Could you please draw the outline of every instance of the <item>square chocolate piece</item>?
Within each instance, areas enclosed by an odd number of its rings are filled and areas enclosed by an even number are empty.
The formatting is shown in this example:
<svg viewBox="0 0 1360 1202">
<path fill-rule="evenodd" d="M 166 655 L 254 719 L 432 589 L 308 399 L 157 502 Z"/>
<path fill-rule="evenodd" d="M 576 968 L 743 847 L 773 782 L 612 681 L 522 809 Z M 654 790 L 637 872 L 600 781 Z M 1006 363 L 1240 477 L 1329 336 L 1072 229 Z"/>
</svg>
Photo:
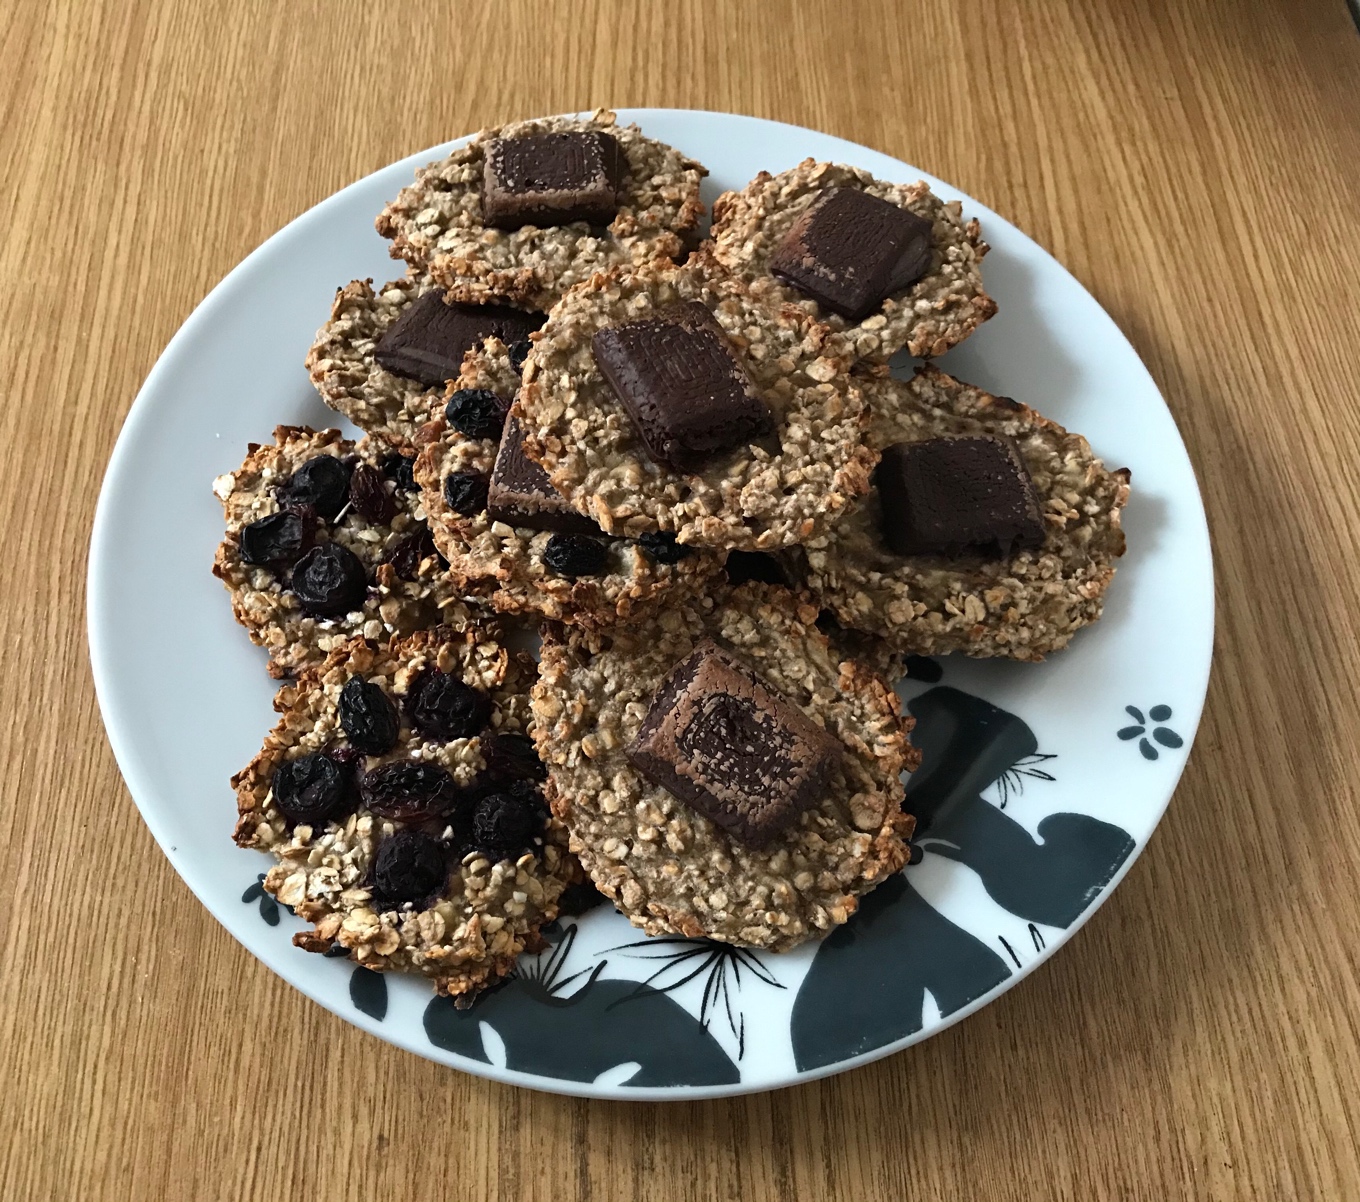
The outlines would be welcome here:
<svg viewBox="0 0 1360 1202">
<path fill-rule="evenodd" d="M 446 304 L 438 288 L 423 294 L 410 304 L 378 341 L 374 350 L 374 359 L 384 370 L 435 388 L 457 377 L 466 351 L 492 335 L 507 344 L 523 341 L 546 320 L 546 314 L 495 305 Z"/>
<path fill-rule="evenodd" d="M 643 775 L 725 830 L 733 839 L 750 846 L 764 845 L 795 822 L 801 812 L 817 801 L 842 751 L 840 742 L 767 685 L 749 666 L 710 640 L 704 640 L 672 670 L 659 688 L 636 739 L 626 752 L 629 760 Z"/>
<path fill-rule="evenodd" d="M 855 188 L 832 188 L 821 193 L 795 222 L 770 258 L 770 273 L 815 299 L 820 305 L 854 322 L 868 316 L 887 296 L 904 289 L 921 278 L 932 264 L 932 223 L 899 206 Z"/>
<path fill-rule="evenodd" d="M 512 414 L 506 421 L 489 483 L 487 510 L 489 518 L 515 527 L 566 533 L 600 534 L 598 526 L 585 515 L 573 509 L 565 497 L 554 489 L 545 471 L 525 454 L 523 444 L 523 429 L 517 417 Z"/>
<path fill-rule="evenodd" d="M 692 300 L 661 311 L 655 316 L 598 331 L 591 340 L 595 361 L 620 400 L 652 460 L 681 471 L 694 471 L 716 456 L 762 438 L 773 429 L 773 417 L 766 403 L 760 398 L 713 315 L 700 303 Z"/>
<path fill-rule="evenodd" d="M 993 559 L 1009 557 L 1015 550 L 1039 548 L 1045 540 L 1045 527 L 1035 487 L 1014 443 L 1005 437 L 985 435 L 965 437 L 942 437 L 919 442 L 895 444 L 884 450 L 876 475 L 883 535 L 890 549 L 900 555 L 938 554 L 951 557 L 980 556 Z"/>
<path fill-rule="evenodd" d="M 555 226 L 584 221 L 594 225 L 608 225 L 618 211 L 621 190 L 628 173 L 627 163 L 617 141 L 610 135 L 595 131 L 544 134 L 491 141 L 486 150 L 482 193 L 483 223 L 502 229 L 516 229 L 526 225 Z"/>
</svg>

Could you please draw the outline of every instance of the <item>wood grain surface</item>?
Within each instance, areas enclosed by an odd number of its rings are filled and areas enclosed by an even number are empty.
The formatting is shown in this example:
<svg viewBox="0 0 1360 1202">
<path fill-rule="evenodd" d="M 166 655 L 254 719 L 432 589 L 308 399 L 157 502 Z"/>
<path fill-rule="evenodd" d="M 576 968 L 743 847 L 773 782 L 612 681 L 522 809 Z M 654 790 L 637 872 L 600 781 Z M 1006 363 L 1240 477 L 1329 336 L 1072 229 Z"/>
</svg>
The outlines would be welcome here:
<svg viewBox="0 0 1360 1202">
<path fill-rule="evenodd" d="M 9 1 L 0 6 L 0 615 L 0 829 L 0 1196 L 6 1199 L 517 1199 L 1339 1198 L 1360 1196 L 1360 795 L 1360 558 L 1360 321 L 1360 41 L 1344 0 L 676 0 L 468 0 L 428 4 Z M 88 671 L 83 611 L 88 532 L 107 455 L 137 389 L 171 334 L 222 275 L 270 233 L 344 184 L 414 150 L 491 123 L 602 103 L 728 109 L 821 128 L 921 165 L 1007 215 L 1060 258 L 1114 316 L 1148 363 L 1181 425 L 1206 494 L 1219 578 L 1216 665 L 1200 737 L 1166 821 L 1115 897 L 1053 962 L 976 1016 L 908 1052 L 828 1081 L 735 1101 L 673 1105 L 595 1103 L 514 1090 L 437 1067 L 361 1033 L 302 997 L 238 947 L 183 886 L 140 821 L 105 740 Z"/>
</svg>

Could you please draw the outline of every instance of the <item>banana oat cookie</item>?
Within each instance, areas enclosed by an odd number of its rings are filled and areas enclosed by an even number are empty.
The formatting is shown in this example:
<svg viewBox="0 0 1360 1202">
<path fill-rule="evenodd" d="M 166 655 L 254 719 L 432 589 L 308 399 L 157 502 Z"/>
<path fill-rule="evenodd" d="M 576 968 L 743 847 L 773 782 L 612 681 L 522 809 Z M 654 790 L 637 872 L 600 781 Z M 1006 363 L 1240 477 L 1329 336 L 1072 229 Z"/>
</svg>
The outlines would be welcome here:
<svg viewBox="0 0 1360 1202">
<path fill-rule="evenodd" d="M 326 952 L 337 944 L 370 970 L 413 970 L 431 978 L 440 994 L 466 995 L 505 975 L 520 952 L 536 943 L 540 926 L 556 917 L 558 897 L 578 873 L 566 850 L 566 830 L 550 813 L 537 784 L 544 773 L 527 735 L 533 664 L 526 656 L 508 653 L 489 628 L 473 626 L 459 632 L 440 627 L 382 645 L 359 637 L 338 645 L 321 666 L 281 689 L 274 706 L 283 715 L 259 754 L 232 781 L 238 796 L 237 844 L 270 852 L 279 860 L 265 877 L 265 889 L 314 926 L 293 940 L 308 951 Z"/>
<path fill-rule="evenodd" d="M 940 201 L 923 180 L 910 185 L 885 183 L 854 167 L 808 160 L 774 177 L 763 171 L 741 191 L 724 193 L 715 203 L 712 229 L 704 250 L 717 264 L 749 281 L 754 292 L 798 305 L 848 336 L 857 357 L 882 363 L 904 347 L 914 356 L 938 356 L 959 343 L 996 312 L 996 304 L 983 289 L 979 263 L 987 251 L 976 220 L 963 221 L 960 203 Z M 808 248 L 797 240 L 812 206 L 823 203 L 832 189 L 859 191 L 903 209 L 928 228 L 926 254 L 918 264 L 924 274 L 888 292 L 865 316 L 847 308 L 848 317 L 811 298 L 809 292 L 771 274 L 771 267 L 782 270 Z M 810 256 L 805 264 L 814 270 L 802 282 L 814 281 L 819 265 Z M 856 243 L 848 236 L 844 244 L 831 247 L 839 255 Z M 885 264 L 884 286 L 892 286 L 890 264 Z M 856 264 L 852 276 L 864 277 L 866 264 Z"/>
<path fill-rule="evenodd" d="M 716 604 L 710 598 L 670 608 L 641 623 L 600 631 L 548 626 L 533 698 L 535 737 L 550 774 L 547 793 L 590 877 L 636 925 L 652 934 L 673 932 L 780 951 L 846 922 L 863 894 L 907 862 L 912 819 L 901 812 L 901 772 L 919 763 L 895 692 L 859 664 L 838 659 L 814 624 L 815 610 L 798 606 L 788 593 L 752 584 L 730 592 Z M 832 738 L 836 752 L 822 788 L 782 831 L 756 846 L 726 831 L 634 767 L 632 751 L 664 680 L 709 640 L 759 678 L 759 687 L 778 696 Z"/>
<path fill-rule="evenodd" d="M 526 362 L 519 403 L 528 454 L 543 466 L 557 489 L 608 532 L 631 535 L 658 530 L 674 534 L 681 543 L 762 551 L 807 540 L 832 523 L 856 495 L 866 491 L 877 454 L 862 441 L 869 411 L 858 382 L 847 373 L 854 356 L 850 343 L 795 307 L 758 301 L 740 282 L 693 267 L 652 266 L 603 272 L 565 296 L 539 331 Z M 616 385 L 633 392 L 631 413 Z"/>
<path fill-rule="evenodd" d="M 355 444 L 343 439 L 339 431 L 279 426 L 272 445 L 252 445 L 241 468 L 215 478 L 212 488 L 224 507 L 228 531 L 217 552 L 213 570 L 229 590 L 234 614 L 254 642 L 268 649 L 270 674 L 280 678 L 321 662 L 335 646 L 356 635 L 382 639 L 442 623 L 460 625 L 470 614 L 432 543 L 414 479 L 411 459 L 367 439 Z"/>
<path fill-rule="evenodd" d="M 870 438 L 878 448 L 945 437 L 999 436 L 1012 441 L 1033 482 L 1042 522 L 1042 545 L 1004 557 L 900 555 L 889 549 L 881 528 L 882 510 L 878 489 L 870 493 L 837 526 L 793 554 L 802 562 L 794 570 L 815 602 L 830 611 L 843 625 L 878 635 L 900 652 L 932 655 L 956 652 L 1036 661 L 1067 644 L 1077 629 L 1099 618 L 1106 590 L 1126 545 L 1119 514 L 1129 495 L 1129 471 L 1106 469 L 1084 439 L 1009 398 L 992 396 L 927 364 L 908 382 L 881 376 L 864 384 L 876 414 Z"/>
<path fill-rule="evenodd" d="M 555 117 L 521 122 L 482 131 L 469 144 L 416 172 L 416 182 L 402 191 L 377 218 L 378 233 L 393 240 L 392 253 L 456 292 L 459 301 L 507 302 L 545 311 L 570 287 L 615 264 L 678 256 L 695 240 L 703 209 L 698 192 L 706 169 L 674 149 L 644 136 L 636 126 L 618 126 L 614 113 L 601 109 L 586 119 Z M 512 213 L 484 214 L 484 196 L 490 174 L 495 200 L 505 199 L 505 185 L 513 167 L 502 162 L 506 145 L 519 152 L 545 146 L 550 154 L 563 135 L 577 135 L 599 144 L 602 135 L 611 158 L 608 171 L 615 210 L 611 220 L 599 222 L 604 214 L 580 212 L 591 219 L 554 224 L 551 211 L 520 209 L 524 224 Z M 563 182 L 581 162 L 568 152 L 553 162 L 518 164 L 522 175 Z M 573 217 L 577 213 L 560 208 L 556 220 Z"/>
<path fill-rule="evenodd" d="M 449 388 L 451 415 L 441 411 L 417 437 L 421 448 L 414 470 L 434 538 L 457 585 L 474 590 L 498 611 L 597 624 L 626 619 L 673 589 L 696 587 L 720 570 L 720 557 L 658 537 L 640 542 L 605 536 L 551 487 L 540 468 L 521 453 L 519 420 L 511 406 L 520 388 L 520 374 L 510 350 L 494 337 L 467 356 L 460 377 Z M 491 428 L 479 431 L 478 397 L 486 408 L 488 395 L 497 406 L 486 418 Z"/>
</svg>

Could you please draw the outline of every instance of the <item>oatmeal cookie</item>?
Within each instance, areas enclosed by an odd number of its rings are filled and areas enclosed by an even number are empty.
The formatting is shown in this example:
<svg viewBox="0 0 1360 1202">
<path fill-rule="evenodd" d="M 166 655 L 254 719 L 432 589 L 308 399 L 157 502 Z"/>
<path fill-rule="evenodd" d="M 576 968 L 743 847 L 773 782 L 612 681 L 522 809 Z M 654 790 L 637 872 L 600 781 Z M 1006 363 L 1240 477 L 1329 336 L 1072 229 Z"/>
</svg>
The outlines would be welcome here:
<svg viewBox="0 0 1360 1202">
<path fill-rule="evenodd" d="M 1129 471 L 1106 469 L 1085 440 L 1010 398 L 992 396 L 927 364 L 908 382 L 880 376 L 864 385 L 876 413 L 870 437 L 878 448 L 945 436 L 999 435 L 1013 440 L 1036 488 L 1044 529 L 1042 546 L 995 560 L 895 554 L 887 548 L 880 529 L 881 509 L 877 491 L 871 492 L 837 526 L 793 553 L 802 562 L 794 571 L 816 604 L 830 610 L 843 625 L 878 635 L 900 652 L 935 655 L 959 650 L 973 656 L 1037 660 L 1067 644 L 1077 629 L 1099 618 L 1103 596 L 1126 545 L 1119 514 L 1129 495 Z"/>
<path fill-rule="evenodd" d="M 229 590 L 234 614 L 254 642 L 268 649 L 270 674 L 281 678 L 320 662 L 335 646 L 358 634 L 378 639 L 444 623 L 458 626 L 470 616 L 430 538 L 408 458 L 366 438 L 357 445 L 342 438 L 340 431 L 279 426 L 272 445 L 251 445 L 241 468 L 215 478 L 212 489 L 224 506 L 228 531 L 217 552 L 213 570 Z"/>
<path fill-rule="evenodd" d="M 706 169 L 674 149 L 644 136 L 636 126 L 617 126 L 614 113 L 601 109 L 586 119 L 555 117 L 521 122 L 479 132 L 469 144 L 418 171 L 415 183 L 403 190 L 376 219 L 378 233 L 393 240 L 392 253 L 456 292 L 459 301 L 505 301 L 545 311 L 570 287 L 615 264 L 678 256 L 695 240 L 703 209 L 698 192 Z M 613 137 L 627 165 L 620 181 L 617 210 L 606 231 L 582 221 L 552 226 L 524 225 L 517 229 L 492 228 L 483 219 L 483 184 L 489 146 L 495 141 L 575 131 L 603 133 Z"/>
<path fill-rule="evenodd" d="M 938 356 L 959 343 L 996 312 L 996 304 L 983 289 L 979 263 L 987 251 L 976 220 L 963 221 L 960 203 L 940 201 L 923 180 L 909 185 L 881 182 L 861 169 L 809 159 L 775 177 L 763 171 L 741 191 L 724 193 L 714 204 L 714 221 L 703 253 L 723 268 L 749 281 L 754 292 L 797 305 L 846 334 L 858 358 L 882 363 L 904 347 L 916 357 Z M 931 262 L 924 275 L 902 290 L 888 295 L 869 315 L 853 322 L 822 307 L 805 293 L 770 274 L 770 261 L 786 235 L 817 197 L 831 187 L 857 189 L 901 207 L 931 223 Z"/>
<path fill-rule="evenodd" d="M 265 889 L 314 927 L 293 940 L 308 951 L 328 952 L 337 944 L 369 969 L 415 971 L 432 979 L 439 993 L 464 997 L 507 974 L 521 950 L 535 945 L 540 926 L 556 917 L 558 898 L 579 872 L 567 853 L 565 828 L 551 815 L 535 781 L 543 775 L 527 736 L 532 660 L 506 652 L 489 628 L 473 626 L 459 632 L 441 627 L 382 644 L 358 637 L 336 646 L 321 666 L 281 689 L 274 706 L 282 716 L 258 755 L 231 781 L 238 794 L 237 844 L 273 853 L 278 862 L 265 877 Z"/>
<path fill-rule="evenodd" d="M 918 764 L 896 693 L 861 665 L 837 657 L 814 625 L 815 609 L 799 607 L 788 593 L 752 583 L 713 599 L 671 607 L 645 622 L 601 631 L 549 626 L 543 643 L 539 682 L 533 692 L 535 739 L 551 773 L 547 789 L 554 811 L 569 827 L 571 845 L 594 882 L 634 923 L 652 935 L 671 932 L 781 951 L 845 923 L 863 894 L 906 863 L 913 821 L 901 811 L 901 772 Z M 839 758 L 814 800 L 781 833 L 760 847 L 740 841 L 635 769 L 629 755 L 661 683 L 709 638 L 740 659 L 838 745 Z"/>
<path fill-rule="evenodd" d="M 855 496 L 867 490 L 877 455 L 862 439 L 869 412 L 859 384 L 846 373 L 854 355 L 850 343 L 795 307 L 759 302 L 740 282 L 692 267 L 650 267 L 604 272 L 564 297 L 538 335 L 525 365 L 519 404 L 525 424 L 525 447 L 566 497 L 608 532 L 629 535 L 659 530 L 674 534 L 681 543 L 754 550 L 784 546 L 812 538 L 834 520 Z M 653 326 L 668 314 L 690 310 L 694 302 L 712 313 L 735 367 L 749 379 L 748 391 L 768 408 L 773 434 L 717 455 L 694 470 L 680 470 L 656 461 L 597 361 L 592 342 L 598 333 L 639 322 Z"/>
<path fill-rule="evenodd" d="M 521 467 L 534 471 L 550 496 L 539 495 L 528 508 L 550 507 L 556 512 L 525 515 L 522 520 L 549 525 L 550 529 L 537 529 L 504 520 L 497 491 L 504 465 L 497 469 L 498 449 L 503 457 L 511 449 L 500 444 L 519 435 L 517 410 L 510 407 L 520 388 L 520 374 L 507 347 L 497 339 L 489 339 L 480 349 L 468 353 L 459 379 L 449 386 L 449 395 L 492 392 L 510 413 L 501 434 L 477 438 L 450 422 L 442 410 L 417 438 L 421 448 L 414 471 L 436 543 L 449 563 L 451 576 L 460 587 L 473 589 L 498 611 L 595 624 L 624 620 L 672 590 L 699 586 L 719 570 L 721 562 L 716 554 L 679 545 L 661 536 L 642 542 L 603 536 L 590 520 L 573 512 L 530 461 L 521 459 Z M 557 557 L 575 538 L 588 540 L 576 548 L 597 555 L 588 572 L 572 574 L 573 565 Z M 445 487 L 448 480 L 473 481 L 470 500 Z M 494 485 L 488 503 L 486 483 Z M 495 519 L 487 506 L 503 517 Z"/>
</svg>

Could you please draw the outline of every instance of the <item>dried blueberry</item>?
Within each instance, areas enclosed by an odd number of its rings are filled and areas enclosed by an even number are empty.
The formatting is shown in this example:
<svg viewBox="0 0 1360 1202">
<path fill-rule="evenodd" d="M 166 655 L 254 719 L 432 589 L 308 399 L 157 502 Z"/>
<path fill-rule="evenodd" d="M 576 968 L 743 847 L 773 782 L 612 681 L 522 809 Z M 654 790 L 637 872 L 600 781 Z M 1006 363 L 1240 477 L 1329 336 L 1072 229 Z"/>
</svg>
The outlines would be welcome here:
<svg viewBox="0 0 1360 1202">
<path fill-rule="evenodd" d="M 725 572 L 730 583 L 735 586 L 751 581 L 788 586 L 789 580 L 780 562 L 766 552 L 730 551 L 725 562 Z"/>
<path fill-rule="evenodd" d="M 239 539 L 239 553 L 242 561 L 249 564 L 266 565 L 287 561 L 298 557 L 303 544 L 305 531 L 302 519 L 294 512 L 281 511 L 246 525 L 241 529 Z"/>
<path fill-rule="evenodd" d="M 533 740 L 525 734 L 506 732 L 484 737 L 481 741 L 481 749 L 488 773 L 498 780 L 545 780 L 547 775 L 547 768 L 538 757 Z"/>
<path fill-rule="evenodd" d="M 674 534 L 666 532 L 649 532 L 640 536 L 636 541 L 641 550 L 650 558 L 659 564 L 670 565 L 676 564 L 693 553 L 693 548 L 677 542 Z"/>
<path fill-rule="evenodd" d="M 367 591 L 367 577 L 363 565 L 353 553 L 335 542 L 326 542 L 312 549 L 298 561 L 291 574 L 291 588 L 307 613 L 320 617 L 335 617 L 357 610 L 363 605 Z"/>
<path fill-rule="evenodd" d="M 449 508 L 468 517 L 486 510 L 488 493 L 488 479 L 484 476 L 469 472 L 454 472 L 445 477 L 443 488 L 443 497 Z"/>
<path fill-rule="evenodd" d="M 280 811 L 291 823 L 313 825 L 343 817 L 352 811 L 355 802 L 350 772 L 325 753 L 317 752 L 284 762 L 275 772 L 272 781 L 274 801 Z"/>
<path fill-rule="evenodd" d="M 417 902 L 443 891 L 448 871 L 445 849 L 440 842 L 418 831 L 400 830 L 381 842 L 374 858 L 373 881 L 378 899 L 383 908 L 394 908 L 408 902 Z"/>
<path fill-rule="evenodd" d="M 351 745 L 366 755 L 382 755 L 391 750 L 396 743 L 400 727 L 400 720 L 395 707 L 384 690 L 379 686 L 356 676 L 346 682 L 340 693 L 338 709 L 340 723 Z"/>
<path fill-rule="evenodd" d="M 550 538 L 542 554 L 542 562 L 554 573 L 569 578 L 604 574 L 608 563 L 608 549 L 604 543 L 588 535 L 566 534 L 558 533 Z"/>
<path fill-rule="evenodd" d="M 541 835 L 547 816 L 547 807 L 536 787 L 527 782 L 517 782 L 505 790 L 482 797 L 477 803 L 473 817 L 472 843 L 475 850 L 499 858 L 512 858 L 526 850 L 532 850 L 535 839 Z"/>
<path fill-rule="evenodd" d="M 421 564 L 430 557 L 438 554 L 432 536 L 427 528 L 422 526 L 418 531 L 405 537 L 390 547 L 382 557 L 381 562 L 391 564 L 398 577 L 405 580 L 413 580 L 417 578 Z"/>
<path fill-rule="evenodd" d="M 355 511 L 372 524 L 387 524 L 397 515 L 398 507 L 395 497 L 386 490 L 384 476 L 376 468 L 362 462 L 355 467 L 350 480 L 350 499 Z"/>
<path fill-rule="evenodd" d="M 486 726 L 491 714 L 491 700 L 486 694 L 469 686 L 457 677 L 435 669 L 429 669 L 416 678 L 410 685 L 405 704 L 407 714 L 413 727 L 426 737 L 444 742 L 473 736 Z"/>
<path fill-rule="evenodd" d="M 349 488 L 352 465 L 330 455 L 320 454 L 301 465 L 293 475 L 277 486 L 277 497 L 282 504 L 311 506 L 318 514 L 327 519 L 333 519 L 349 500 Z"/>
<path fill-rule="evenodd" d="M 455 809 L 461 798 L 460 791 L 448 772 L 437 764 L 418 761 L 405 761 L 380 765 L 365 774 L 360 783 L 360 792 L 364 806 L 380 817 L 401 821 L 414 821 L 443 817 Z"/>
<path fill-rule="evenodd" d="M 448 424 L 469 437 L 485 439 L 499 439 L 504 425 L 508 407 L 494 392 L 484 389 L 458 389 L 451 394 L 445 406 L 445 417 Z"/>
<path fill-rule="evenodd" d="M 508 357 L 511 364 L 517 371 L 521 369 L 532 347 L 532 342 L 526 339 L 508 345 Z"/>
<path fill-rule="evenodd" d="M 380 463 L 381 470 L 386 477 L 392 480 L 398 489 L 405 492 L 413 492 L 419 489 L 413 474 L 415 459 L 411 456 L 405 456 L 394 452 L 384 456 Z"/>
</svg>

